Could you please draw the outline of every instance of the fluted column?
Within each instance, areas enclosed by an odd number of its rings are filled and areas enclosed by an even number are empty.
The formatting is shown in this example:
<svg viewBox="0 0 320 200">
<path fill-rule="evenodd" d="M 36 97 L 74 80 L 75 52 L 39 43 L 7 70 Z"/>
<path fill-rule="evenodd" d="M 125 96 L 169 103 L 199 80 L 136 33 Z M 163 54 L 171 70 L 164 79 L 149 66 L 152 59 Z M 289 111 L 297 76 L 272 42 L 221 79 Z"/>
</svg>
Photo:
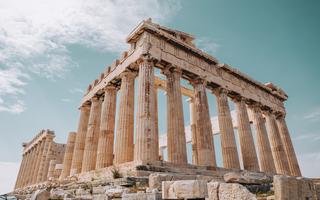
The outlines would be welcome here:
<svg viewBox="0 0 320 200">
<path fill-rule="evenodd" d="M 184 127 L 184 123 L 183 108 L 181 91 L 180 80 L 182 72 L 178 69 L 173 67 L 165 70 L 164 73 L 167 78 L 166 90 L 167 88 L 167 143 L 168 157 L 168 161 L 179 164 L 186 164 L 187 160 L 186 141 Z"/>
<path fill-rule="evenodd" d="M 77 174 L 81 172 L 85 143 L 88 125 L 90 110 L 90 105 L 85 104 L 80 107 L 80 117 L 77 132 L 75 143 L 74 150 L 71 167 L 70 174 L 71 175 Z"/>
<path fill-rule="evenodd" d="M 121 78 L 120 99 L 117 126 L 116 133 L 115 154 L 115 158 L 114 160 L 115 164 L 119 164 L 131 161 L 133 160 L 134 142 L 133 144 L 134 134 L 133 136 L 134 130 L 134 82 L 136 74 L 134 72 L 126 71 L 121 74 Z"/>
<path fill-rule="evenodd" d="M 277 124 L 278 126 L 281 139 L 287 159 L 290 171 L 290 175 L 295 176 L 301 176 L 301 172 L 300 169 L 296 156 L 294 149 L 289 132 L 288 128 L 285 121 L 285 116 L 284 114 L 280 114 L 277 118 Z"/>
<path fill-rule="evenodd" d="M 22 175 L 23 177 L 23 171 L 25 167 L 26 161 L 26 156 L 27 155 L 23 154 L 22 159 L 19 170 L 15 185 L 15 189 L 20 188 L 22 177 L 23 179 Z"/>
<path fill-rule="evenodd" d="M 237 149 L 234 132 L 231 115 L 229 106 L 228 102 L 227 93 L 226 89 L 218 88 L 213 91 L 216 96 L 217 102 L 218 118 L 220 131 L 221 143 L 223 162 L 224 167 L 227 168 L 235 168 L 240 169 L 240 165 L 238 155 Z"/>
<path fill-rule="evenodd" d="M 39 148 L 39 144 L 36 144 L 33 148 L 33 153 L 31 161 L 31 165 L 29 174 L 28 178 L 29 176 L 27 184 L 30 185 L 32 184 L 33 178 L 35 174 L 35 166 L 37 159 Z"/>
<path fill-rule="evenodd" d="M 159 159 L 159 133 L 158 116 L 158 88 L 156 85 L 154 88 L 154 100 L 155 104 L 154 102 L 155 109 L 154 107 L 155 111 L 154 110 L 155 114 L 155 126 L 154 124 L 155 132 L 155 145 L 157 146 L 154 148 L 158 150 L 153 152 L 155 153 L 155 156 L 156 157 Z"/>
<path fill-rule="evenodd" d="M 44 148 L 41 155 L 41 158 L 37 175 L 37 179 L 36 182 L 38 183 L 44 181 L 44 180 L 46 176 L 46 168 L 45 170 L 46 165 L 46 161 L 48 153 L 49 152 L 51 147 L 51 143 L 53 142 L 53 137 L 51 136 L 46 136 L 44 143 Z"/>
<path fill-rule="evenodd" d="M 251 105 L 250 105 L 253 115 L 253 121 L 255 129 L 257 145 L 258 149 L 259 157 L 258 155 L 259 161 L 260 171 L 272 173 L 276 173 L 275 167 L 269 140 L 265 124 L 265 120 L 262 115 L 262 113 L 259 105 L 255 104 Z"/>
<path fill-rule="evenodd" d="M 24 168 L 22 173 L 22 177 L 19 188 L 21 188 L 25 186 L 26 178 L 27 180 L 28 170 L 30 166 L 30 162 L 29 164 L 30 160 L 30 153 L 29 151 L 25 153 L 26 155 L 25 167 Z"/>
<path fill-rule="evenodd" d="M 239 140 L 243 165 L 244 169 L 252 171 L 259 171 L 259 166 L 256 151 L 253 137 L 250 125 L 249 117 L 244 99 L 241 97 L 236 97 L 234 100 L 236 109 L 237 117 L 238 130 Z"/>
<path fill-rule="evenodd" d="M 197 165 L 198 163 L 198 159 L 197 144 L 197 140 L 196 135 L 197 137 L 196 130 L 196 116 L 194 99 L 193 98 L 189 98 L 188 100 L 189 104 L 190 118 L 190 123 L 191 135 L 192 153 L 192 164 Z"/>
<path fill-rule="evenodd" d="M 82 172 L 85 172 L 90 171 L 95 169 L 96 164 L 97 148 L 99 136 L 100 128 L 101 105 L 101 99 L 100 99 L 96 96 L 91 99 L 92 103 L 89 116 L 88 127 L 86 136 L 84 152 L 82 166 Z"/>
<path fill-rule="evenodd" d="M 216 166 L 216 162 L 214 146 L 212 128 L 210 117 L 208 102 L 206 91 L 206 86 L 204 80 L 197 80 L 192 82 L 194 89 L 194 113 L 195 129 L 196 127 L 195 134 L 195 143 L 197 155 L 197 165 L 208 166 Z"/>
<path fill-rule="evenodd" d="M 289 169 L 289 168 L 285 152 L 282 144 L 281 139 L 277 125 L 274 113 L 270 112 L 265 112 L 266 120 L 267 124 L 268 134 L 270 142 L 273 159 L 275 164 L 276 172 L 279 174 L 283 174 L 288 175 Z"/>
<path fill-rule="evenodd" d="M 63 167 L 60 178 L 62 180 L 70 175 L 70 172 L 72 160 L 74 150 L 74 146 L 76 137 L 76 132 L 71 132 L 68 134 L 67 145 L 66 143 L 66 148 L 63 161 Z"/>
<path fill-rule="evenodd" d="M 100 132 L 98 145 L 97 158 L 96 167 L 97 169 L 102 168 L 109 166 L 113 164 L 113 158 L 114 136 L 115 121 L 116 107 L 116 96 L 117 90 L 115 86 L 111 85 L 110 85 L 105 88 L 104 93 L 105 91 L 104 100 L 102 106 L 101 117 L 100 128 Z"/>
<path fill-rule="evenodd" d="M 38 145 L 38 149 L 37 156 L 34 168 L 32 183 L 34 184 L 37 183 L 37 178 L 39 170 L 42 157 L 42 155 L 44 148 L 44 144 L 45 142 L 43 138 L 42 141 L 40 141 Z"/>
<path fill-rule="evenodd" d="M 49 165 L 47 177 L 47 180 L 51 180 L 49 179 L 54 177 L 54 173 L 56 165 L 57 163 L 58 165 L 58 161 L 54 159 L 55 160 L 50 160 Z"/>
<path fill-rule="evenodd" d="M 154 65 L 152 61 L 147 58 L 142 58 L 139 64 L 138 87 L 138 103 L 136 117 L 137 122 L 136 125 L 136 141 L 134 149 L 134 160 L 137 162 L 143 163 L 158 160 L 158 157 L 154 156 L 156 155 L 155 151 L 159 151 L 156 148 L 156 140 L 157 142 L 155 131 L 155 115 L 154 108 L 155 110 L 154 93 Z"/>
<path fill-rule="evenodd" d="M 48 148 L 45 160 L 44 168 L 42 176 L 42 181 L 47 181 L 48 179 L 48 172 L 50 164 L 50 161 L 53 159 L 54 155 L 54 149 L 55 143 L 54 145 L 53 136 L 51 141 L 50 139 L 49 141 Z"/>
</svg>

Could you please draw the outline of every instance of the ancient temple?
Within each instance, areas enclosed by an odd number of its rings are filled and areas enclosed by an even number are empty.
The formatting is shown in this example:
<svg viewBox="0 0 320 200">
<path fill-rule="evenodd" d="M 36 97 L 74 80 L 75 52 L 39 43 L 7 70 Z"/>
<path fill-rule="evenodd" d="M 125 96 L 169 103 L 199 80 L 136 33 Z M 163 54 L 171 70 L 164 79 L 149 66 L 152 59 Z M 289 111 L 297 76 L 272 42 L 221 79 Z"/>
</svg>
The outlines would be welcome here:
<svg viewBox="0 0 320 200">
<path fill-rule="evenodd" d="M 189 173 L 211 175 L 222 174 L 234 170 L 244 170 L 294 176 L 302 176 L 285 119 L 286 113 L 284 103 L 288 97 L 282 89 L 271 83 L 264 84 L 250 77 L 229 65 L 221 63 L 214 57 L 197 48 L 193 42 L 195 38 L 187 33 L 170 29 L 154 23 L 150 20 L 144 20 L 129 35 L 126 40 L 131 47 L 109 66 L 89 85 L 80 105 L 80 117 L 77 131 L 69 133 L 65 151 L 61 173 L 55 174 L 49 168 L 54 168 L 62 159 L 52 157 L 51 149 L 53 134 L 45 131 L 24 148 L 23 159 L 15 188 L 20 188 L 43 181 L 49 176 L 62 180 L 74 177 L 85 180 L 99 173 L 99 177 L 110 176 L 109 170 L 116 165 L 124 175 L 138 176 L 145 175 L 152 171 L 162 170 L 166 167 L 166 171 L 176 173 L 180 170 Z M 167 134 L 159 137 L 158 116 L 158 90 L 165 90 L 167 101 L 167 114 Z M 217 166 L 214 139 L 215 133 L 220 135 L 223 166 Z M 182 97 L 187 95 L 190 108 L 190 125 L 186 129 Z M 217 108 L 216 126 L 209 112 L 209 105 L 215 103 Z M 192 143 L 192 164 L 187 164 L 187 142 Z M 208 102 L 208 92 L 215 96 L 216 102 Z M 167 161 L 163 160 L 162 149 L 167 148 Z M 39 163 L 40 169 L 31 168 L 31 163 Z M 154 70 L 160 70 L 165 79 L 156 75 Z M 190 87 L 181 86 L 181 80 L 186 80 Z M 230 110 L 230 100 L 235 104 L 235 111 Z M 138 92 L 135 100 L 135 86 Z M 234 134 L 237 128 L 238 137 Z M 237 148 L 237 137 L 240 148 Z M 119 106 L 115 107 L 118 100 Z"/>
<path fill-rule="evenodd" d="M 15 186 L 15 189 L 37 184 L 48 180 L 52 176 L 52 172 L 54 171 L 56 166 L 52 164 L 62 164 L 63 158 L 65 154 L 65 144 L 60 144 L 53 141 L 55 136 L 54 132 L 50 130 L 41 130 L 31 141 L 27 143 L 23 143 L 23 150 L 22 159 Z"/>
</svg>

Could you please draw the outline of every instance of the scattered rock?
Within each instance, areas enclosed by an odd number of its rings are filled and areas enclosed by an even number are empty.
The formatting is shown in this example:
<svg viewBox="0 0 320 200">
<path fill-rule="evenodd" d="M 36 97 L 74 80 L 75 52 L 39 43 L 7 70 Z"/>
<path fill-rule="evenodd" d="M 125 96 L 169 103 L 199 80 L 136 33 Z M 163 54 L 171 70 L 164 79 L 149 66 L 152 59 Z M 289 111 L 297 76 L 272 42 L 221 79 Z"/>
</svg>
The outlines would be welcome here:
<svg viewBox="0 0 320 200">
<path fill-rule="evenodd" d="M 162 198 L 165 199 L 190 199 L 203 198 L 207 197 L 207 181 L 199 180 L 182 180 L 178 181 L 166 181 L 162 182 Z"/>
<path fill-rule="evenodd" d="M 211 182 L 207 184 L 208 190 L 208 200 L 219 200 L 223 199 L 234 200 L 256 200 L 256 196 L 248 191 L 245 187 L 239 184 L 235 183 L 223 183 L 215 182 Z"/>
<path fill-rule="evenodd" d="M 227 173 L 224 175 L 224 179 L 226 183 L 233 183 L 250 184 L 263 184 L 272 182 L 272 177 L 267 176 L 265 173 L 253 172 L 244 171 L 240 172 L 231 172 Z"/>
<path fill-rule="evenodd" d="M 48 200 L 50 197 L 50 192 L 46 190 L 37 190 L 32 194 L 31 199 L 32 200 Z"/>
</svg>

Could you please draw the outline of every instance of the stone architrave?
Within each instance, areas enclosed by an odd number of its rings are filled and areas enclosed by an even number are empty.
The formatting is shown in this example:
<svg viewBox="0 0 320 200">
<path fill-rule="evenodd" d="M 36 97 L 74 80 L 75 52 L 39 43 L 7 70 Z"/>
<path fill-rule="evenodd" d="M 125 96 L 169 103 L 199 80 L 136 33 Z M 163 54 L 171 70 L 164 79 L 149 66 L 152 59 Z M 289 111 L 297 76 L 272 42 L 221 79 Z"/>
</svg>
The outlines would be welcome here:
<svg viewBox="0 0 320 200">
<path fill-rule="evenodd" d="M 167 78 L 167 85 L 166 83 L 167 91 L 167 134 L 167 141 L 168 161 L 173 163 L 182 164 L 186 164 L 187 162 L 186 137 L 185 139 L 184 123 L 183 108 L 181 91 L 180 80 L 182 71 L 174 67 L 170 67 L 163 71 Z"/>
<path fill-rule="evenodd" d="M 115 156 L 114 160 L 115 164 L 119 164 L 131 161 L 133 160 L 134 144 L 134 85 L 136 73 L 129 71 L 125 71 L 121 75 L 120 99 L 118 115 L 117 124 L 116 134 L 115 151 Z"/>
<path fill-rule="evenodd" d="M 117 90 L 115 86 L 113 85 L 108 85 L 104 90 L 105 94 L 104 99 L 102 106 L 101 116 L 100 129 L 100 133 L 99 137 L 97 157 L 96 166 L 97 169 L 102 168 L 109 166 L 113 164 L 113 159 L 114 137 L 115 120 L 116 108 L 116 102 Z"/>
<path fill-rule="evenodd" d="M 257 104 L 253 104 L 249 106 L 251 108 L 253 115 L 253 122 L 255 129 L 258 151 L 259 157 L 258 155 L 259 161 L 260 171 L 272 173 L 276 173 L 274 162 L 271 149 L 264 118 L 263 117 L 260 105 Z"/>
<path fill-rule="evenodd" d="M 138 85 L 138 103 L 136 117 L 137 121 L 136 126 L 136 142 L 134 148 L 134 158 L 135 162 L 139 163 L 143 163 L 155 161 L 159 159 L 159 158 L 155 156 L 159 150 L 155 148 L 158 146 L 154 143 L 157 141 L 155 131 L 155 115 L 154 108 L 155 110 L 154 91 L 154 66 L 153 61 L 145 57 L 140 60 L 139 66 Z"/>
<path fill-rule="evenodd" d="M 286 124 L 285 117 L 285 115 L 284 114 L 280 114 L 277 118 L 277 123 L 279 130 L 280 136 L 288 162 L 289 167 L 290 171 L 290 175 L 295 176 L 301 176 L 301 173 L 298 162 L 293 146 L 288 128 Z"/>
<path fill-rule="evenodd" d="M 90 105 L 85 104 L 80 107 L 80 117 L 77 132 L 75 143 L 74 151 L 72 161 L 70 173 L 72 175 L 80 173 L 82 168 L 82 164 L 84 151 L 86 137 L 88 126 L 89 117 L 90 113 Z"/>
<path fill-rule="evenodd" d="M 198 80 L 192 82 L 194 89 L 194 111 L 195 129 L 196 127 L 195 134 L 195 143 L 197 155 L 197 165 L 206 166 L 216 166 L 216 162 L 214 146 L 212 131 L 212 125 L 211 125 L 209 109 L 206 91 L 205 84 L 204 80 Z"/>
<path fill-rule="evenodd" d="M 264 112 L 266 118 L 269 141 L 270 141 L 271 149 L 276 171 L 278 174 L 289 175 L 289 168 L 287 158 L 282 144 L 281 139 L 276 121 L 274 112 L 269 111 L 265 111 L 267 112 Z"/>
<path fill-rule="evenodd" d="M 220 131 L 221 143 L 223 162 L 223 166 L 226 168 L 235 168 L 240 169 L 240 164 L 238 156 L 237 148 L 235 138 L 230 110 L 228 102 L 227 90 L 222 88 L 217 88 L 213 90 L 213 92 L 216 96 L 217 102 L 218 118 Z"/>
<path fill-rule="evenodd" d="M 97 149 L 99 136 L 100 128 L 101 105 L 102 102 L 100 98 L 96 97 L 93 97 L 91 101 L 92 101 L 90 112 L 86 137 L 85 144 L 83 159 L 82 166 L 82 172 L 85 172 L 90 171 L 95 169 L 96 163 Z"/>
<path fill-rule="evenodd" d="M 259 166 L 256 151 L 253 137 L 251 129 L 250 124 L 249 118 L 245 101 L 242 97 L 235 97 L 234 100 L 236 109 L 237 117 L 238 131 L 240 147 L 243 164 L 243 168 L 246 170 L 255 171 L 259 171 Z"/>
<path fill-rule="evenodd" d="M 74 146 L 76 137 L 76 132 L 70 132 L 68 135 L 67 143 L 66 145 L 66 149 L 63 161 L 63 168 L 61 174 L 60 179 L 63 179 L 62 180 L 70 175 L 70 172 L 72 160 L 74 150 Z"/>
</svg>

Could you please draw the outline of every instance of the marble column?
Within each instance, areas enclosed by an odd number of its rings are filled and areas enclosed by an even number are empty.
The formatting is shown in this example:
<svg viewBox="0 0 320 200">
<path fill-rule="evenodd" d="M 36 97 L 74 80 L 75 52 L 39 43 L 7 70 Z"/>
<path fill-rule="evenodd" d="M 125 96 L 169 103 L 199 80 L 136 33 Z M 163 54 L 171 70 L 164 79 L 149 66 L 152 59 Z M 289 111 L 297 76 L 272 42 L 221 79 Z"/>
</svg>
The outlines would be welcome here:
<svg viewBox="0 0 320 200">
<path fill-rule="evenodd" d="M 289 132 L 287 125 L 286 126 L 285 116 L 284 114 L 280 114 L 277 118 L 277 124 L 278 126 L 281 139 L 287 159 L 290 171 L 290 175 L 295 176 L 301 176 L 301 173 L 297 159 L 294 149 Z"/>
<path fill-rule="evenodd" d="M 15 189 L 20 188 L 21 184 L 21 181 L 23 177 L 23 171 L 25 167 L 26 163 L 26 154 L 23 154 L 22 159 L 19 170 L 15 185 Z"/>
<path fill-rule="evenodd" d="M 68 134 L 67 145 L 66 143 L 66 148 L 63 161 L 63 167 L 60 178 L 62 180 L 70 175 L 70 172 L 72 160 L 74 149 L 75 142 L 76 136 L 76 132 L 71 132 Z"/>
<path fill-rule="evenodd" d="M 235 138 L 230 110 L 228 102 L 227 90 L 221 88 L 217 88 L 213 91 L 216 96 L 217 102 L 218 118 L 220 131 L 221 143 L 223 162 L 224 167 L 227 168 L 235 168 L 240 169 L 240 164 L 238 156 L 237 148 Z"/>
<path fill-rule="evenodd" d="M 197 80 L 192 82 L 194 89 L 194 118 L 196 130 L 195 143 L 197 150 L 196 149 L 197 155 L 197 165 L 206 166 L 216 166 L 216 162 L 214 146 L 212 128 L 210 117 L 208 101 L 206 91 L 206 83 L 202 80 Z"/>
<path fill-rule="evenodd" d="M 155 126 L 154 124 L 155 132 L 155 145 L 156 145 L 155 149 L 159 150 L 158 151 L 154 151 L 155 153 L 155 157 L 160 158 L 159 151 L 160 150 L 159 147 L 159 133 L 158 116 L 158 88 L 156 85 L 154 88 L 154 100 L 155 104 L 154 102 L 155 109 L 154 107 L 155 111 Z"/>
<path fill-rule="evenodd" d="M 154 63 L 147 58 L 142 58 L 139 64 L 138 87 L 138 103 L 136 117 L 137 122 L 136 125 L 136 142 L 134 148 L 134 158 L 135 162 L 140 163 L 145 163 L 155 161 L 159 159 L 156 155 L 155 151 L 158 151 L 156 142 L 157 141 L 155 131 L 155 115 L 154 108 L 155 110 L 154 91 Z"/>
<path fill-rule="evenodd" d="M 116 86 L 112 85 L 108 85 L 104 90 L 105 94 L 104 96 L 104 100 L 102 106 L 101 117 L 100 128 L 100 132 L 98 146 L 97 156 L 96 169 L 107 167 L 113 164 L 113 159 L 114 137 L 115 120 L 116 108 L 116 101 L 117 91 Z"/>
<path fill-rule="evenodd" d="M 196 116 L 194 100 L 193 98 L 189 98 L 188 100 L 189 104 L 190 120 L 191 137 L 192 153 L 192 164 L 197 165 L 198 165 L 198 159 L 197 144 L 197 140 L 196 135 L 197 137 L 196 130 Z"/>
<path fill-rule="evenodd" d="M 249 106 L 252 111 L 253 115 L 253 121 L 255 129 L 258 151 L 259 157 L 258 155 L 259 161 L 260 171 L 264 172 L 275 173 L 276 173 L 275 167 L 269 140 L 265 124 L 265 120 L 263 117 L 262 112 L 260 106 L 256 104 L 253 104 Z"/>
<path fill-rule="evenodd" d="M 54 149 L 55 145 L 53 141 L 54 140 L 50 140 L 48 147 L 48 148 L 45 160 L 43 173 L 42 175 L 41 182 L 49 180 L 48 179 L 48 172 L 50 164 L 50 162 L 53 158 L 54 160 Z"/>
<path fill-rule="evenodd" d="M 186 164 L 187 162 L 186 137 L 185 139 L 183 108 L 181 90 L 180 80 L 182 73 L 180 69 L 172 67 L 163 71 L 167 78 L 166 88 L 167 96 L 167 139 L 168 161 L 170 162 L 180 164 Z"/>
<path fill-rule="evenodd" d="M 259 166 L 256 151 L 253 137 L 251 129 L 250 124 L 249 118 L 245 101 L 242 97 L 235 97 L 234 100 L 236 109 L 237 117 L 238 131 L 240 147 L 243 164 L 244 169 L 246 170 L 255 171 L 259 171 Z"/>
<path fill-rule="evenodd" d="M 289 175 L 289 168 L 285 152 L 282 144 L 281 139 L 276 121 L 274 112 L 265 112 L 266 119 L 267 125 L 268 134 L 271 147 L 272 154 L 275 165 L 276 171 L 279 174 Z"/>
<path fill-rule="evenodd" d="M 114 160 L 115 164 L 119 164 L 131 161 L 133 161 L 134 141 L 133 143 L 134 137 L 134 86 L 135 78 L 136 74 L 134 72 L 126 71 L 121 74 L 121 78 L 120 97 L 119 109 L 117 123 L 116 135 L 115 150 L 115 156 Z"/>
<path fill-rule="evenodd" d="M 18 188 L 21 188 L 25 186 L 26 179 L 28 174 L 28 170 L 30 166 L 30 153 L 28 150 L 26 153 L 25 151 L 26 159 L 25 164 L 22 174 L 22 178 L 20 183 L 20 187 Z"/>
<path fill-rule="evenodd" d="M 44 148 L 41 155 L 41 158 L 37 175 L 37 179 L 36 182 L 38 183 L 44 181 L 45 177 L 46 177 L 46 172 L 45 174 L 46 168 L 45 170 L 46 165 L 46 161 L 48 153 L 49 149 L 50 151 L 51 144 L 53 141 L 53 137 L 51 136 L 46 136 L 44 143 Z"/>
<path fill-rule="evenodd" d="M 80 117 L 77 132 L 75 143 L 74 150 L 71 167 L 70 174 L 71 175 L 77 174 L 81 172 L 85 143 L 87 131 L 91 105 L 90 105 L 85 104 L 80 107 Z"/>
<path fill-rule="evenodd" d="M 43 138 L 42 141 L 39 142 L 38 146 L 39 150 L 38 148 L 39 151 L 37 153 L 37 158 L 35 163 L 33 177 L 32 182 L 33 184 L 37 183 L 37 178 L 39 170 L 42 157 L 42 155 L 44 148 L 45 138 Z"/>
<path fill-rule="evenodd" d="M 35 144 L 37 145 L 34 145 L 33 149 L 33 153 L 32 157 L 30 170 L 29 172 L 29 176 L 27 184 L 30 185 L 32 184 L 33 178 L 36 172 L 35 171 L 35 167 L 38 155 L 39 149 L 39 144 Z"/>
<path fill-rule="evenodd" d="M 88 127 L 86 135 L 85 146 L 83 156 L 82 168 L 82 172 L 85 172 L 90 171 L 95 169 L 96 163 L 97 149 L 99 136 L 100 128 L 101 107 L 102 100 L 96 97 L 96 96 L 91 99 L 92 103 L 89 116 Z"/>
<path fill-rule="evenodd" d="M 47 177 L 47 180 L 49 180 L 54 177 L 54 173 L 56 165 L 57 163 L 58 165 L 58 161 L 56 160 L 50 160 L 49 165 Z"/>
</svg>

